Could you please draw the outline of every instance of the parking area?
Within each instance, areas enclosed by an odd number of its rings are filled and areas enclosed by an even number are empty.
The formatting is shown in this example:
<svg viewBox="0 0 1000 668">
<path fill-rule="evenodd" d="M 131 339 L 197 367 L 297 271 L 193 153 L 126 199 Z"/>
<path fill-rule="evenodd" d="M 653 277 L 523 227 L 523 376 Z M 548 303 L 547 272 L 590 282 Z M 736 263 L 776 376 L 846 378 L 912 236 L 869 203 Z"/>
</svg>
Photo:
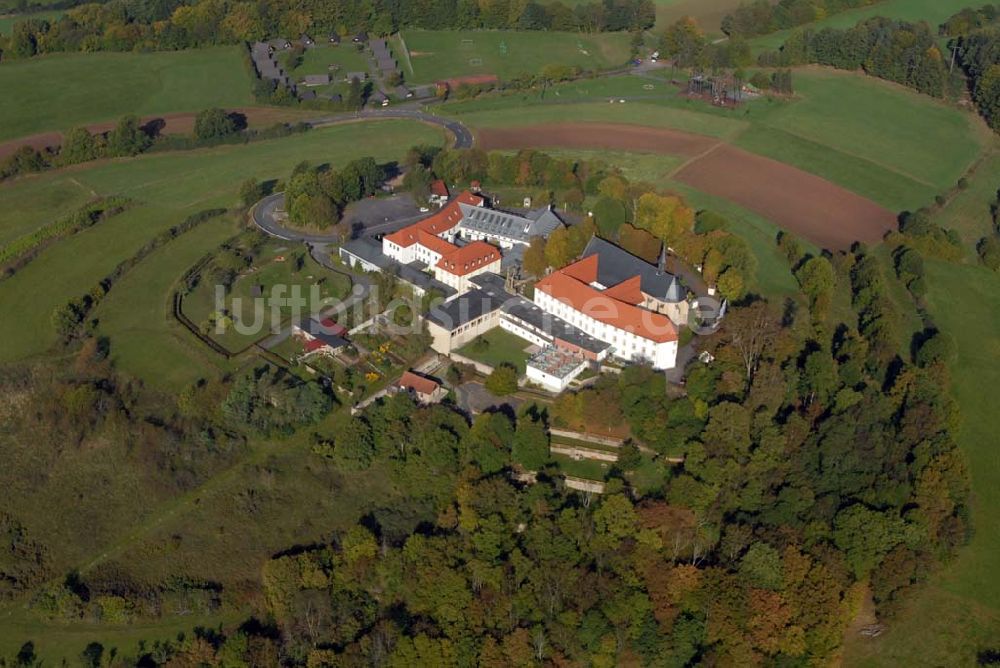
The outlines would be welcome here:
<svg viewBox="0 0 1000 668">
<path fill-rule="evenodd" d="M 403 193 L 384 197 L 367 199 L 352 203 L 347 208 L 344 215 L 344 222 L 350 226 L 352 237 L 369 236 L 389 233 L 406 226 L 425 216 L 430 215 L 430 212 L 422 212 L 410 193 Z"/>
</svg>

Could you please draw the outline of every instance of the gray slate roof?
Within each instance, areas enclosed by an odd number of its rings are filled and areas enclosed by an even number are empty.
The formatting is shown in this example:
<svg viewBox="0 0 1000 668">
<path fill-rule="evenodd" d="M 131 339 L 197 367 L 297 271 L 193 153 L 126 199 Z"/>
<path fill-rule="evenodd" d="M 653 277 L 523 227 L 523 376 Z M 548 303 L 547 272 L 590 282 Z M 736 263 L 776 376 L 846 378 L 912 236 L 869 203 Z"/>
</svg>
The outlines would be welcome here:
<svg viewBox="0 0 1000 668">
<path fill-rule="evenodd" d="M 672 274 L 665 272 L 611 243 L 594 236 L 582 253 L 581 258 L 598 255 L 598 282 L 608 288 L 639 274 L 641 291 L 661 301 L 677 303 L 686 299 L 687 290 L 677 277 Z"/>
<path fill-rule="evenodd" d="M 489 235 L 495 235 L 523 243 L 529 243 L 532 236 L 541 236 L 545 237 L 564 224 L 556 213 L 547 208 L 530 211 L 524 216 L 510 212 L 459 203 L 463 216 L 460 227 Z"/>
</svg>

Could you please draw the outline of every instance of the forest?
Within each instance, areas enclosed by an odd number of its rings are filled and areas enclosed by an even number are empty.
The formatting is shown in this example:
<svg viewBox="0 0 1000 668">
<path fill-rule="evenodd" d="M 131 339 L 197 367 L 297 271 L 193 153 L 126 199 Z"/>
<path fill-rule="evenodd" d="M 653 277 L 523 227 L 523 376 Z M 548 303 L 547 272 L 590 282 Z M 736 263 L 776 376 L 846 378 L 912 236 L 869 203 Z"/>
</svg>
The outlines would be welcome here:
<svg viewBox="0 0 1000 668">
<path fill-rule="evenodd" d="M 949 45 L 956 53 L 958 60 L 969 79 L 973 98 L 980 112 L 994 130 L 1000 131 L 1000 8 L 992 5 L 986 5 L 977 10 L 967 9 L 956 14 L 941 26 L 941 33 L 951 38 Z"/>
<path fill-rule="evenodd" d="M 303 34 L 349 34 L 368 31 L 385 36 L 404 28 L 453 29 L 458 30 L 489 29 L 550 30 L 593 32 L 636 31 L 651 28 L 655 21 L 655 6 L 651 0 L 597 0 L 569 5 L 558 1 L 547 3 L 496 0 L 485 4 L 471 0 L 435 0 L 417 3 L 404 0 L 349 0 L 334 3 L 317 0 L 256 3 L 225 0 L 115 0 L 102 4 L 88 4 L 73 8 L 56 21 L 29 18 L 15 23 L 10 38 L 0 38 L 0 57 L 23 58 L 51 52 L 96 51 L 172 50 L 220 44 L 234 44 L 281 36 L 296 38 Z"/>
</svg>

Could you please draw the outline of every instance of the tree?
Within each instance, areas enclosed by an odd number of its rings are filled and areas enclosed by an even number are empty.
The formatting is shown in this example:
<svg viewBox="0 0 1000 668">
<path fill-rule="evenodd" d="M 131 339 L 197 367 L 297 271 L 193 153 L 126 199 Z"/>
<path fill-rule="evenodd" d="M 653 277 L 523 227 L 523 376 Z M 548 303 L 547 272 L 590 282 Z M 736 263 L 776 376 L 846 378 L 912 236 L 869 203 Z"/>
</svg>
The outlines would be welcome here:
<svg viewBox="0 0 1000 668">
<path fill-rule="evenodd" d="M 494 368 L 493 372 L 488 376 L 485 382 L 486 389 L 495 396 L 506 396 L 512 394 L 517 391 L 518 385 L 518 375 L 517 370 L 514 366 L 507 363 L 503 363 Z"/>
<path fill-rule="evenodd" d="M 548 265 L 546 249 L 546 239 L 541 236 L 533 236 L 529 246 L 524 252 L 522 266 L 526 273 L 536 278 L 540 278 L 545 275 Z"/>
<path fill-rule="evenodd" d="M 597 227 L 602 237 L 606 239 L 613 240 L 617 239 L 619 229 L 626 221 L 626 213 L 625 208 L 621 201 L 607 196 L 602 196 L 597 202 L 594 207 L 594 217 L 596 221 Z"/>
<path fill-rule="evenodd" d="M 518 421 L 513 441 L 512 454 L 514 461 L 520 464 L 529 470 L 541 470 L 549 460 L 549 438 L 544 426 L 541 421 L 532 419 L 527 414 Z"/>
<path fill-rule="evenodd" d="M 264 188 L 262 184 L 253 177 L 244 181 L 240 186 L 239 195 L 241 203 L 246 207 L 250 207 L 261 199 L 264 195 Z"/>
<path fill-rule="evenodd" d="M 694 210 L 684 205 L 680 198 L 671 195 L 663 196 L 652 193 L 645 193 L 639 197 L 636 208 L 635 226 L 649 232 L 654 236 L 664 242 L 669 244 L 676 240 L 683 234 L 692 230 L 694 223 Z"/>
<path fill-rule="evenodd" d="M 93 135 L 85 127 L 76 127 L 68 132 L 62 144 L 59 154 L 59 162 L 66 165 L 82 163 L 99 157 L 98 145 Z"/>
<path fill-rule="evenodd" d="M 134 156 L 146 150 L 151 143 L 149 137 L 141 128 L 137 117 L 133 115 L 122 117 L 115 129 L 108 134 L 107 148 L 108 154 L 113 157 Z"/>
<path fill-rule="evenodd" d="M 547 265 L 556 268 L 560 268 L 565 266 L 571 262 L 574 258 L 569 229 L 564 227 L 559 227 L 550 234 L 545 246 L 544 252 Z"/>
<path fill-rule="evenodd" d="M 200 141 L 209 141 L 223 138 L 237 132 L 238 128 L 234 118 L 224 110 L 219 108 L 209 108 L 198 113 L 195 120 L 194 135 Z"/>
</svg>

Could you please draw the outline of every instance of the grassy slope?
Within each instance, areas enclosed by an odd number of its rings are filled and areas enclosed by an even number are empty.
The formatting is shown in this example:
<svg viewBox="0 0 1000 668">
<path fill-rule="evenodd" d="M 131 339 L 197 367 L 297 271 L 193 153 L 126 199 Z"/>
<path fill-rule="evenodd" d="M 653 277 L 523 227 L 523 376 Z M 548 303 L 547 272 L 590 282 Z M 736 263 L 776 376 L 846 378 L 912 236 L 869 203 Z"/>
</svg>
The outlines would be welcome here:
<svg viewBox="0 0 1000 668">
<path fill-rule="evenodd" d="M 883 0 L 870 6 L 836 14 L 824 20 L 809 25 L 810 28 L 820 29 L 825 27 L 842 28 L 854 26 L 858 21 L 877 16 L 881 16 L 911 21 L 925 20 L 934 28 L 954 13 L 968 6 L 978 7 L 987 3 L 974 0 Z M 757 38 L 750 42 L 755 49 L 774 49 L 780 47 L 792 31 L 781 31 Z"/>
<path fill-rule="evenodd" d="M 979 125 L 974 117 L 925 96 L 864 76 L 819 68 L 797 71 L 794 79 L 797 95 L 802 98 L 793 103 L 774 107 L 736 142 L 748 149 L 810 170 L 896 208 L 913 205 L 912 201 L 932 197 L 934 189 L 942 190 L 953 185 L 981 150 Z M 885 191 L 897 182 L 893 191 Z"/>
<path fill-rule="evenodd" d="M 124 194 L 144 204 L 55 245 L 11 279 L 0 282 L 0 301 L 20 317 L 0 321 L 0 362 L 42 353 L 56 341 L 49 317 L 57 306 L 86 290 L 158 232 L 182 221 L 185 216 L 210 207 L 235 205 L 238 185 L 249 176 L 261 179 L 285 177 L 301 159 L 340 164 L 369 154 L 379 160 L 398 159 L 401 151 L 412 144 L 443 142 L 440 130 L 405 121 L 386 121 L 377 123 L 333 127 L 290 138 L 239 146 L 145 156 L 137 159 L 108 162 L 71 170 L 74 179 L 101 194 Z M 60 182 L 66 174 L 53 173 L 0 186 L 0 199 L 25 187 L 35 187 L 35 181 Z M 176 360 L 180 365 L 193 363 L 187 355 Z M 146 294 L 159 302 L 163 294 Z"/>
<path fill-rule="evenodd" d="M 237 47 L 219 47 L 206 49 L 145 54 L 106 53 L 52 55 L 0 66 L 0 88 L 4 93 L 0 98 L 0 140 L 14 138 L 50 130 L 65 130 L 75 125 L 113 120 L 125 114 L 161 114 L 199 110 L 210 106 L 233 107 L 251 103 L 250 80 Z"/>
<path fill-rule="evenodd" d="M 2 189 L 4 215 L 0 217 L 0 245 L 5 244 L 21 236 L 26 235 L 53 222 L 77 209 L 94 196 L 89 189 L 73 179 L 69 174 L 57 179 L 25 181 L 21 187 Z"/>
<path fill-rule="evenodd" d="M 547 64 L 576 65 L 588 70 L 623 65 L 629 56 L 629 37 L 626 33 L 585 34 L 550 32 L 544 33 L 520 31 L 440 31 L 406 30 L 402 36 L 409 53 L 412 70 L 404 73 L 413 83 L 428 83 L 447 78 L 478 74 L 494 74 L 504 80 L 523 73 L 536 74 Z M 405 69 L 406 59 L 401 52 L 398 56 Z M 469 64 L 472 59 L 480 59 L 481 65 Z M 501 49 L 505 43 L 507 49 L 506 56 Z M 463 39 L 473 41 L 463 43 Z"/>
</svg>

